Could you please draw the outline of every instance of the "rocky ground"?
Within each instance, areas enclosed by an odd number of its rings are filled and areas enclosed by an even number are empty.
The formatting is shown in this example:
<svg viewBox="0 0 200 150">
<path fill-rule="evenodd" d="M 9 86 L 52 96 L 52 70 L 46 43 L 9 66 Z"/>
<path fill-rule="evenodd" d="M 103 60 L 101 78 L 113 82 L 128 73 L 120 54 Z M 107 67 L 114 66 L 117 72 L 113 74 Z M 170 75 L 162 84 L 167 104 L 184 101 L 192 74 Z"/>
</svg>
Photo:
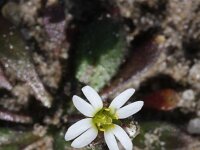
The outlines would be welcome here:
<svg viewBox="0 0 200 150">
<path fill-rule="evenodd" d="M 129 119 L 124 125 L 127 131 L 133 139 L 134 149 L 159 150 L 179 150 L 200 149 L 200 20 L 200 1 L 196 0 L 98 0 L 25 0 L 0 0 L 0 110 L 0 149 L 5 150 L 48 150 L 54 149 L 64 150 L 72 149 L 69 142 L 64 142 L 64 134 L 69 126 L 82 117 L 75 109 L 71 102 L 71 97 L 75 94 L 82 96 L 81 89 L 85 84 L 93 87 L 100 93 L 106 103 L 110 102 L 115 96 L 124 90 L 131 87 L 137 90 L 132 100 L 144 100 L 145 104 L 141 112 Z M 107 149 L 103 140 L 97 140 L 85 149 L 103 150 Z M 137 133 L 131 132 L 137 128 Z"/>
</svg>

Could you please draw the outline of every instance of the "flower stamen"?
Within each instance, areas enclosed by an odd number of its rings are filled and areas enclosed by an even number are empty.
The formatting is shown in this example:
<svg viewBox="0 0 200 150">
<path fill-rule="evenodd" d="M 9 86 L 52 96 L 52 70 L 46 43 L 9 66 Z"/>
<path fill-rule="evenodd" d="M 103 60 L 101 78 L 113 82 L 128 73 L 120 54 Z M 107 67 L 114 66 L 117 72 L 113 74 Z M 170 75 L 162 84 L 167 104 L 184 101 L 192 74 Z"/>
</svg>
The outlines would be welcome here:
<svg viewBox="0 0 200 150">
<path fill-rule="evenodd" d="M 113 121 L 114 122 L 116 122 L 118 119 L 115 114 L 111 113 L 114 112 L 110 110 L 112 109 L 106 108 L 102 108 L 102 109 L 98 111 L 95 115 L 92 120 L 93 120 L 94 125 L 96 126 L 99 131 L 105 131 L 110 129 L 114 127 Z"/>
</svg>

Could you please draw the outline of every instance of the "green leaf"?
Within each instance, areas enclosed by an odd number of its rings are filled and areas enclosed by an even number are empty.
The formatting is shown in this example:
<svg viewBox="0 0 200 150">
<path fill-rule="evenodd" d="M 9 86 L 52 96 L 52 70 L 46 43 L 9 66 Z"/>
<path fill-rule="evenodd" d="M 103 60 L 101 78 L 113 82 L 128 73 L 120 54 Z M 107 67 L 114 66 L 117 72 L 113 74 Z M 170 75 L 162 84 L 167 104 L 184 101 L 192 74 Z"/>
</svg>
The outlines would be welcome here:
<svg viewBox="0 0 200 150">
<path fill-rule="evenodd" d="M 148 148 L 150 150 L 171 149 L 181 149 L 186 148 L 191 149 L 188 147 L 192 146 L 194 139 L 190 136 L 183 132 L 179 129 L 173 125 L 163 122 L 151 121 L 149 122 L 144 122 L 140 124 L 141 126 L 141 130 L 139 135 L 134 139 L 133 140 L 134 145 L 142 149 Z"/>
<path fill-rule="evenodd" d="M 70 147 L 70 142 L 65 141 L 64 138 L 64 132 L 63 131 L 59 131 L 55 133 L 54 136 L 54 149 L 57 150 L 66 150 L 70 148 L 71 146 Z"/>
<path fill-rule="evenodd" d="M 52 102 L 52 98 L 48 92 L 45 89 L 38 76 L 34 66 L 32 62 L 31 61 L 30 55 L 30 51 L 25 43 L 20 33 L 16 27 L 6 20 L 1 16 L 0 17 L 0 60 L 6 69 L 11 74 L 13 74 L 18 78 L 28 83 L 28 85 L 32 88 L 37 99 L 41 101 L 45 107 L 50 107 Z"/>
<path fill-rule="evenodd" d="M 99 90 L 107 84 L 110 80 L 116 73 L 124 57 L 125 42 L 124 37 L 123 31 L 120 23 L 114 20 L 110 19 L 103 19 L 94 22 L 86 26 L 81 30 L 80 35 L 77 42 L 76 53 L 76 59 L 75 57 L 76 65 L 76 77 L 79 81 L 83 83 L 88 84 L 94 88 L 94 89 Z"/>
<path fill-rule="evenodd" d="M 39 140 L 39 137 L 34 135 L 31 131 L 17 131 L 7 128 L 0 128 L 0 149 L 5 150 L 3 149 L 7 150 L 12 149 L 12 150 L 19 149 L 21 149 L 19 148 L 27 145 L 37 140 L 38 138 Z"/>
</svg>

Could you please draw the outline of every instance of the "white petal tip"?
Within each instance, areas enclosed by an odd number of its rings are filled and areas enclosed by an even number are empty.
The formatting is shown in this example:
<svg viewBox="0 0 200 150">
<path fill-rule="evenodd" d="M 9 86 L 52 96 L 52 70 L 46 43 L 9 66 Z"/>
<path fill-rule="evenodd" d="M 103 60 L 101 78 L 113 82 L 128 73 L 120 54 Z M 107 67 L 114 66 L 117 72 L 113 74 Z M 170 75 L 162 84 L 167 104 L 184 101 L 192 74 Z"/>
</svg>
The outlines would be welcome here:
<svg viewBox="0 0 200 150">
<path fill-rule="evenodd" d="M 130 89 L 126 89 L 128 90 L 132 93 L 134 94 L 135 90 L 136 89 L 131 88 Z"/>
<path fill-rule="evenodd" d="M 68 133 L 67 131 L 64 138 L 66 142 L 67 141 L 70 141 L 71 139 L 71 137 Z"/>
<path fill-rule="evenodd" d="M 138 101 L 134 102 L 117 110 L 117 112 L 116 112 L 118 115 L 119 119 L 124 119 L 131 116 L 139 111 L 140 111 L 144 104 L 144 102 L 142 101 Z"/>
<path fill-rule="evenodd" d="M 102 108 L 103 107 L 103 103 L 101 98 L 97 92 L 91 87 L 87 85 L 88 86 L 83 87 L 82 90 L 83 93 L 88 100 L 94 108 Z"/>
<path fill-rule="evenodd" d="M 80 148 L 86 147 L 85 146 L 81 146 L 78 144 L 74 142 L 72 142 L 71 147 L 79 149 Z M 87 145 L 86 144 L 86 146 L 87 146 Z"/>
<path fill-rule="evenodd" d="M 88 117 L 93 117 L 94 109 L 91 105 L 81 98 L 75 95 L 74 95 L 72 99 L 73 103 L 77 110 L 78 110 L 84 115 Z"/>
<path fill-rule="evenodd" d="M 139 106 L 142 108 L 144 104 L 144 101 L 137 101 Z"/>
<path fill-rule="evenodd" d="M 125 149 L 128 150 L 132 150 L 133 149 L 133 145 L 131 140 L 127 134 L 120 126 L 116 125 L 115 126 L 115 130 L 114 128 L 113 132 L 116 137 L 120 142 Z"/>
<path fill-rule="evenodd" d="M 77 104 L 80 98 L 78 96 L 74 95 L 72 98 L 72 101 L 75 106 L 76 106 L 76 102 Z"/>
<path fill-rule="evenodd" d="M 89 129 L 85 132 L 82 134 L 72 142 L 71 146 L 75 148 L 80 148 L 84 147 L 88 145 L 97 137 L 98 133 L 98 131 L 96 129 L 92 128 Z"/>
<path fill-rule="evenodd" d="M 79 97 L 76 95 L 75 94 L 72 98 L 73 101 L 77 99 Z"/>
<path fill-rule="evenodd" d="M 87 118 L 83 119 L 77 122 L 68 128 L 68 129 L 65 135 L 65 140 L 68 141 L 74 139 L 83 133 L 87 130 L 92 126 L 91 122 L 91 118 Z"/>
<path fill-rule="evenodd" d="M 83 87 L 82 90 L 84 90 L 88 88 L 93 88 L 87 85 Z"/>
<path fill-rule="evenodd" d="M 128 89 L 119 94 L 111 103 L 109 107 L 112 108 L 118 109 L 122 107 L 129 99 L 134 93 L 135 91 L 135 89 L 131 88 Z"/>
<path fill-rule="evenodd" d="M 72 142 L 71 147 L 76 148 L 83 148 L 78 145 Z"/>
</svg>

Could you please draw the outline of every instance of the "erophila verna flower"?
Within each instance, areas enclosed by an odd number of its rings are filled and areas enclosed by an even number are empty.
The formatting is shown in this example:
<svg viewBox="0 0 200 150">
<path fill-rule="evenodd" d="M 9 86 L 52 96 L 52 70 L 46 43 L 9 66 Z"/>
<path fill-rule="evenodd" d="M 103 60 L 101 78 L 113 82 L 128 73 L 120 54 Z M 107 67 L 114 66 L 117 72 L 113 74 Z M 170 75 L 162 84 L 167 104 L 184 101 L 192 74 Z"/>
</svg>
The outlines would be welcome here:
<svg viewBox="0 0 200 150">
<path fill-rule="evenodd" d="M 91 143 L 97 136 L 99 132 L 103 132 L 106 144 L 110 150 L 119 150 L 116 139 L 119 141 L 126 150 L 132 150 L 133 148 L 132 142 L 127 134 L 118 124 L 120 119 L 124 119 L 138 112 L 142 107 L 144 103 L 143 101 L 137 101 L 127 105 L 123 106 L 133 94 L 134 94 L 135 90 L 131 88 L 126 90 L 117 96 L 111 103 L 108 108 L 103 107 L 103 103 L 101 98 L 95 90 L 89 86 L 82 87 L 82 91 L 87 99 L 88 99 L 89 103 L 77 96 L 73 96 L 73 102 L 75 107 L 84 115 L 88 117 L 77 122 L 70 127 L 68 129 L 65 135 L 65 140 L 68 141 L 74 139 L 76 139 L 72 142 L 71 146 L 75 148 L 81 148 Z"/>
</svg>

